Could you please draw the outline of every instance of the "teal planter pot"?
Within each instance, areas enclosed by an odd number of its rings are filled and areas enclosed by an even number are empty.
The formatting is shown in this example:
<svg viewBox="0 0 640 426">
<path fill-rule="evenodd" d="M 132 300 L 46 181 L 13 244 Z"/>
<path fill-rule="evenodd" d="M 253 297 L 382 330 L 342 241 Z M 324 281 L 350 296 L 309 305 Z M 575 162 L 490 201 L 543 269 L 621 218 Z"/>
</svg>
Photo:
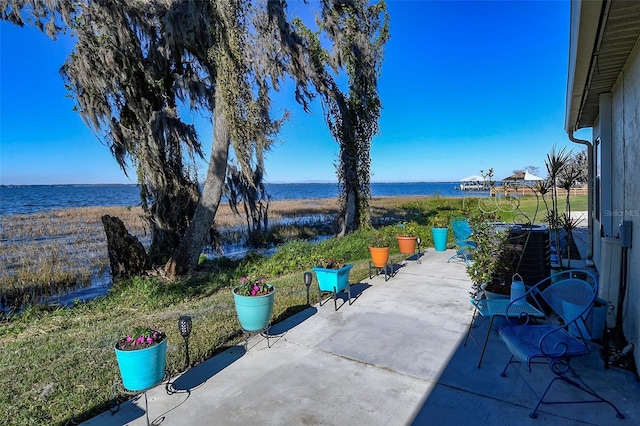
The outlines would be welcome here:
<svg viewBox="0 0 640 426">
<path fill-rule="evenodd" d="M 316 275 L 320 292 L 321 291 L 328 292 L 340 292 L 346 289 L 349 283 L 349 275 L 350 271 L 353 266 L 351 263 L 339 269 L 330 269 L 318 267 L 311 268 L 316 274 Z"/>
<path fill-rule="evenodd" d="M 448 228 L 437 228 L 433 227 L 431 228 L 434 245 L 436 251 L 445 251 L 447 243 L 448 235 Z"/>
<path fill-rule="evenodd" d="M 162 382 L 165 374 L 167 339 L 166 337 L 162 342 L 153 346 L 143 349 L 128 351 L 120 350 L 114 347 L 115 353 L 123 384 L 126 389 L 132 391 L 142 391 L 153 387 Z"/>
<path fill-rule="evenodd" d="M 351 305 L 351 294 L 349 280 L 350 271 L 353 266 L 351 263 L 339 269 L 332 269 L 317 267 L 312 268 L 316 275 L 319 291 L 318 297 L 319 305 L 322 305 L 321 298 L 322 292 L 330 292 L 333 294 L 334 306 L 334 310 L 338 310 L 337 303 L 337 293 L 346 290 L 348 295 L 348 301 Z"/>
<path fill-rule="evenodd" d="M 267 328 L 273 312 L 275 291 L 274 287 L 270 285 L 268 287 L 272 290 L 269 294 L 260 296 L 247 296 L 236 294 L 236 291 L 240 286 L 233 290 L 236 313 L 242 327 L 244 331 L 251 332 L 258 332 Z"/>
</svg>

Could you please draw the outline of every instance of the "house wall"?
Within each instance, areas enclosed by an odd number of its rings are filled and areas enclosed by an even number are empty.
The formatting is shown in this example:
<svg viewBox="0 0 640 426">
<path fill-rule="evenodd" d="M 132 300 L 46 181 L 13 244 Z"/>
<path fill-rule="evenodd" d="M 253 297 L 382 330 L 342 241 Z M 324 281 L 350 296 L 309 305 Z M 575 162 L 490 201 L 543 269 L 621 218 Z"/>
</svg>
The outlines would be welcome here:
<svg viewBox="0 0 640 426">
<path fill-rule="evenodd" d="M 640 113 L 640 41 L 633 51 L 611 93 L 611 117 L 612 121 L 611 136 L 611 211 L 601 210 L 601 218 L 604 223 L 611 219 L 612 235 L 616 236 L 623 220 L 632 221 L 632 246 L 628 251 L 627 274 L 627 290 L 624 296 L 623 313 L 623 329 L 626 339 L 634 345 L 634 353 L 636 364 L 640 368 Z M 598 128 L 603 127 L 601 121 Z"/>
</svg>

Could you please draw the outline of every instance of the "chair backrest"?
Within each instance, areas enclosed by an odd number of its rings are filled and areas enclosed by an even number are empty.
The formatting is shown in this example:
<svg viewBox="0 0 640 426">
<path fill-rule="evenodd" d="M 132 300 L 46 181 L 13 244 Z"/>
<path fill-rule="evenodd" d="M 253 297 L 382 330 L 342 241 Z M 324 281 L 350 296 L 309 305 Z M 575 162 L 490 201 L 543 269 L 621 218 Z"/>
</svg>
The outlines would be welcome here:
<svg viewBox="0 0 640 426">
<path fill-rule="evenodd" d="M 572 323 L 587 313 L 594 303 L 596 295 L 593 290 L 593 286 L 581 279 L 565 279 L 552 284 L 541 292 L 545 301 L 562 320 L 565 324 Z"/>
<path fill-rule="evenodd" d="M 598 282 L 594 275 L 588 271 L 578 270 L 569 270 L 560 272 L 541 281 L 529 290 L 531 299 L 536 300 L 540 308 L 546 312 L 549 320 L 555 320 L 560 319 L 565 326 L 583 331 L 584 327 L 583 322 L 594 303 L 598 292 Z M 576 323 L 578 327 L 570 325 Z"/>
<path fill-rule="evenodd" d="M 451 220 L 451 226 L 454 233 L 454 237 L 455 241 L 461 241 L 463 242 L 469 239 L 473 233 L 473 231 L 470 225 L 466 219 L 462 217 L 456 217 Z"/>
</svg>

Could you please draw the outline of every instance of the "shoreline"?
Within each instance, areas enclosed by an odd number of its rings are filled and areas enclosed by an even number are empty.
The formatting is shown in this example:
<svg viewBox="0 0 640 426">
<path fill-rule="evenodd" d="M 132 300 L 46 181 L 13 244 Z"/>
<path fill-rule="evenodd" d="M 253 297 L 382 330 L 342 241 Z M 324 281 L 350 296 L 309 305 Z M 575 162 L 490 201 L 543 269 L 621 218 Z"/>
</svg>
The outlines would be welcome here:
<svg viewBox="0 0 640 426">
<path fill-rule="evenodd" d="M 4 199 L 0 207 L 0 216 L 15 214 L 31 214 L 63 208 L 80 207 L 126 206 L 132 207 L 140 205 L 140 194 L 137 185 L 92 185 L 88 184 L 78 185 L 60 185 L 0 186 L 0 198 Z M 428 196 L 435 195 L 459 197 L 468 195 L 463 191 L 455 190 L 455 183 L 435 182 L 415 182 L 395 183 L 371 183 L 371 196 L 376 197 L 383 196 L 387 197 L 406 196 Z M 304 183 L 274 184 L 267 184 L 266 189 L 271 202 L 278 202 L 292 200 L 339 198 L 339 185 L 331 183 L 320 183 L 306 182 Z M 222 202 L 227 202 L 223 196 Z"/>
<path fill-rule="evenodd" d="M 275 218 L 289 217 L 299 212 L 316 212 L 323 215 L 327 212 L 338 213 L 338 198 L 303 198 L 293 199 L 273 200 L 269 202 L 269 218 Z M 42 218 L 48 216 L 69 216 L 75 214 L 93 217 L 100 214 L 112 214 L 119 212 L 124 218 L 131 216 L 126 211 L 143 213 L 141 206 L 133 206 L 122 205 L 118 206 L 99 206 L 77 207 L 57 208 L 42 212 L 6 214 L 0 215 L 0 222 L 10 222 L 18 218 L 22 220 L 32 217 Z M 459 198 L 461 197 L 434 195 L 409 195 L 373 196 L 370 203 L 371 207 L 387 207 L 398 202 L 412 202 L 436 197 L 443 198 Z M 244 224 L 244 218 L 233 213 L 227 201 L 221 201 L 216 214 L 216 222 L 222 226 L 238 224 Z"/>
<path fill-rule="evenodd" d="M 0 188 L 4 187 L 8 188 L 15 187 L 30 187 L 41 186 L 59 187 L 102 186 L 138 186 L 138 183 L 38 183 L 16 184 L 8 183 L 10 184 L 0 184 Z M 372 185 L 387 184 L 458 184 L 461 182 L 456 180 L 450 181 L 427 181 L 420 180 L 416 181 L 381 181 L 371 182 Z M 279 182 L 265 182 L 265 185 L 338 185 L 338 181 L 297 181 L 287 182 L 281 181 Z M 204 185 L 204 182 L 199 182 L 200 186 Z"/>
</svg>

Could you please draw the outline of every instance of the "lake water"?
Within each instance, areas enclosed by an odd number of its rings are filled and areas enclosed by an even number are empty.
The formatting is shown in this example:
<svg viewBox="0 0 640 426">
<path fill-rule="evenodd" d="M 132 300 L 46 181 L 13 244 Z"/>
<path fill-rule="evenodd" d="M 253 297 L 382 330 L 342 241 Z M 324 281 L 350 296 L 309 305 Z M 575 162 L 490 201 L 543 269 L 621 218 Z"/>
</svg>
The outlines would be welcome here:
<svg viewBox="0 0 640 426">
<path fill-rule="evenodd" d="M 139 191 L 137 185 L 26 185 L 24 186 L 0 186 L 0 216 L 12 214 L 28 214 L 48 211 L 56 209 L 97 206 L 135 206 L 140 204 L 139 197 Z M 414 182 L 410 183 L 371 183 L 372 196 L 398 196 L 421 195 L 463 196 L 469 194 L 465 191 L 456 190 L 457 182 Z M 333 183 L 291 183 L 289 184 L 267 184 L 266 188 L 272 200 L 334 198 L 338 196 L 338 185 Z M 474 192 L 474 195 L 484 194 L 481 192 Z"/>
</svg>

